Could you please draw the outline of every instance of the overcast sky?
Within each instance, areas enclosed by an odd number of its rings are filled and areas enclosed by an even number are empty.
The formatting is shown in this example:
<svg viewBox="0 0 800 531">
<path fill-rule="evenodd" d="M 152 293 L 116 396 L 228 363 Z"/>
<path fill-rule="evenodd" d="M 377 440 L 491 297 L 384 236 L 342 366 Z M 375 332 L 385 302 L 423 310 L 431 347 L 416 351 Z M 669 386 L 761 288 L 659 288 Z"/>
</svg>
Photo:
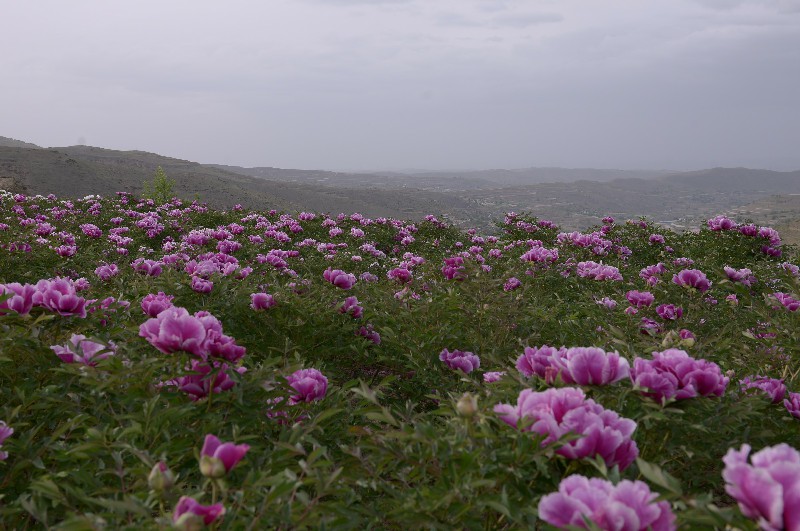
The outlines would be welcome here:
<svg viewBox="0 0 800 531">
<path fill-rule="evenodd" d="M 3 22 L 0 43 L 0 134 L 50 147 L 86 143 L 116 149 L 139 149 L 192 160 L 252 166 L 336 169 L 454 169 L 544 166 L 616 168 L 693 169 L 716 166 L 744 166 L 786 170 L 800 169 L 800 0 L 256 0 L 0 1 Z"/>
</svg>

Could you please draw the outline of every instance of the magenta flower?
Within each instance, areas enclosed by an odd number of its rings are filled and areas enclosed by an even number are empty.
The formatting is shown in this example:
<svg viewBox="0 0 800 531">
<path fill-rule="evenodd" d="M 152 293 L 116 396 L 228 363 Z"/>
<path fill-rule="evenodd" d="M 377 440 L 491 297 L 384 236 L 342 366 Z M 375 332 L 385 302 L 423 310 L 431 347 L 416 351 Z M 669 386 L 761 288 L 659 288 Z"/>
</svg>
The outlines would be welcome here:
<svg viewBox="0 0 800 531">
<path fill-rule="evenodd" d="M 272 295 L 264 292 L 260 292 L 258 293 L 254 293 L 250 295 L 251 299 L 250 307 L 254 310 L 266 310 L 276 306 L 277 303 Z"/>
<path fill-rule="evenodd" d="M 211 434 L 207 434 L 204 441 L 204 444 L 201 450 L 200 467 L 202 474 L 207 477 L 216 478 L 224 477 L 244 457 L 250 448 L 247 444 L 222 443 L 217 437 Z"/>
<path fill-rule="evenodd" d="M 733 230 L 737 228 L 737 224 L 732 220 L 722 215 L 719 215 L 711 219 L 707 220 L 707 224 L 709 228 L 713 231 L 720 231 Z"/>
<path fill-rule="evenodd" d="M 777 300 L 781 305 L 789 311 L 793 312 L 797 311 L 800 307 L 800 301 L 788 294 L 780 292 L 774 292 L 771 296 Z"/>
<path fill-rule="evenodd" d="M 467 374 L 480 367 L 480 360 L 478 356 L 471 352 L 465 351 L 455 350 L 451 352 L 446 348 L 441 351 L 439 358 L 442 361 L 452 370 L 460 370 Z"/>
<path fill-rule="evenodd" d="M 198 293 L 210 293 L 213 289 L 214 285 L 212 281 L 197 276 L 193 276 L 191 282 L 191 289 Z"/>
<path fill-rule="evenodd" d="M 336 269 L 331 270 L 330 268 L 323 272 L 324 279 L 339 288 L 346 290 L 351 289 L 354 285 L 356 281 L 355 275 Z"/>
<path fill-rule="evenodd" d="M 590 479 L 580 475 L 571 475 L 561 481 L 558 492 L 543 496 L 539 502 L 538 513 L 541 519 L 558 528 L 564 528 L 571 526 L 586 529 L 585 518 L 603 531 L 671 531 L 675 529 L 675 516 L 672 512 L 669 503 L 665 501 L 657 502 L 658 494 L 652 492 L 644 482 L 623 480 L 614 486 L 610 481 L 597 478 Z"/>
<path fill-rule="evenodd" d="M 95 273 L 101 280 L 105 281 L 118 274 L 120 270 L 116 264 L 102 264 L 95 269 Z"/>
<path fill-rule="evenodd" d="M 503 284 L 503 290 L 507 292 L 514 290 L 521 286 L 521 281 L 515 277 L 511 277 Z"/>
<path fill-rule="evenodd" d="M 626 298 L 631 305 L 638 308 L 645 307 L 649 307 L 653 303 L 655 299 L 654 295 L 650 292 L 644 291 L 631 290 L 626 293 Z"/>
<path fill-rule="evenodd" d="M 352 318 L 357 319 L 363 316 L 363 307 L 360 306 L 358 300 L 355 296 L 351 296 L 346 298 L 339 308 L 339 312 L 350 315 Z"/>
<path fill-rule="evenodd" d="M 599 281 L 607 280 L 616 281 L 624 280 L 618 268 L 593 261 L 585 261 L 577 263 L 577 275 L 583 278 L 587 278 Z"/>
<path fill-rule="evenodd" d="M 138 258 L 131 263 L 131 265 L 135 271 L 144 275 L 156 277 L 162 274 L 162 263 L 160 262 L 142 258 Z"/>
<path fill-rule="evenodd" d="M 800 393 L 790 392 L 788 399 L 784 399 L 784 405 L 789 413 L 795 418 L 800 419 Z"/>
<path fill-rule="evenodd" d="M 404 268 L 395 268 L 387 272 L 387 278 L 391 280 L 395 280 L 400 283 L 409 283 L 413 281 L 413 274 L 408 269 Z"/>
<path fill-rule="evenodd" d="M 0 421 L 0 448 L 2 448 L 4 441 L 14 433 L 14 430 L 7 425 L 5 421 Z M 0 461 L 7 459 L 9 453 L 0 451 Z"/>
<path fill-rule="evenodd" d="M 738 282 L 744 285 L 749 287 L 756 282 L 756 277 L 753 275 L 751 270 L 747 268 L 737 270 L 732 268 L 728 266 L 724 266 L 724 271 L 729 279 L 733 282 Z"/>
<path fill-rule="evenodd" d="M 50 280 L 40 280 L 36 285 L 36 291 L 33 295 L 33 304 L 36 306 L 42 306 L 63 316 L 77 316 L 82 318 L 86 318 L 86 300 L 78 295 L 73 283 L 68 279 L 57 278 Z"/>
<path fill-rule="evenodd" d="M 194 531 L 211 524 L 224 516 L 225 509 L 222 503 L 218 503 L 206 506 L 187 496 L 182 496 L 176 506 L 173 512 L 173 526 L 177 529 L 184 531 Z"/>
<path fill-rule="evenodd" d="M 160 351 L 166 354 L 182 350 L 201 357 L 206 357 L 208 349 L 206 335 L 206 328 L 201 320 L 194 316 L 190 315 L 186 309 L 174 306 L 164 310 L 158 314 L 156 318 L 151 318 L 140 326 L 140 336 L 144 338 Z"/>
<path fill-rule="evenodd" d="M 287 382 L 297 393 L 290 397 L 289 403 L 292 405 L 302 402 L 310 402 L 320 400 L 325 397 L 327 391 L 328 381 L 326 377 L 318 370 L 314 369 L 303 369 L 294 372 L 293 374 L 287 377 Z"/>
<path fill-rule="evenodd" d="M 638 455 L 638 449 L 631 436 L 637 425 L 633 420 L 620 417 L 616 412 L 604 408 L 590 399 L 586 399 L 583 391 L 578 388 L 565 388 L 550 388 L 543 392 L 535 392 L 530 389 L 523 390 L 520 394 L 516 405 L 502 404 L 495 405 L 494 410 L 504 422 L 516 428 L 521 420 L 526 418 L 533 422 L 523 430 L 546 436 L 542 443 L 543 446 L 553 443 L 568 434 L 577 434 L 580 438 L 565 443 L 555 452 L 570 459 L 600 456 L 608 466 L 619 465 L 620 469 L 624 469 L 632 463 Z"/>
<path fill-rule="evenodd" d="M 155 317 L 160 313 L 166 309 L 174 306 L 172 302 L 174 296 L 165 294 L 159 290 L 158 294 L 149 294 L 142 299 L 141 306 L 143 312 L 150 317 Z"/>
<path fill-rule="evenodd" d="M 0 316 L 10 310 L 22 315 L 28 314 L 34 305 L 34 296 L 37 291 L 35 287 L 29 284 L 9 283 L 7 284 L 0 284 L 0 300 L 5 296 L 10 296 L 10 298 L 0 301 Z"/>
<path fill-rule="evenodd" d="M 769 396 L 772 402 L 776 404 L 784 400 L 787 389 L 782 379 L 771 378 L 764 376 L 748 376 L 739 382 L 741 391 L 746 391 L 750 389 L 759 389 Z"/>
<path fill-rule="evenodd" d="M 550 383 L 555 380 L 558 373 L 558 369 L 554 368 L 555 364 L 553 360 L 564 356 L 566 352 L 566 348 L 562 347 L 559 349 L 546 345 L 539 347 L 525 347 L 523 354 L 517 360 L 516 367 L 524 376 L 529 378 L 533 376 L 534 374 L 544 379 Z"/>
<path fill-rule="evenodd" d="M 738 452 L 731 447 L 723 459 L 725 466 L 722 475 L 726 483 L 725 491 L 737 501 L 740 509 L 745 516 L 756 521 L 761 529 L 772 531 L 786 530 L 793 531 L 800 530 L 800 453 L 789 445 L 783 443 L 775 446 L 765 448 L 753 454 L 749 464 L 747 459 L 752 447 L 744 443 Z"/>
<path fill-rule="evenodd" d="M 656 309 L 657 314 L 664 320 L 676 320 L 681 318 L 683 314 L 683 309 L 672 304 L 660 304 Z"/>
<path fill-rule="evenodd" d="M 629 361 L 615 352 L 606 352 L 602 349 L 595 347 L 573 347 L 567 349 L 563 355 L 550 358 L 553 366 L 558 369 L 563 381 L 568 384 L 587 385 L 604 385 L 614 383 L 630 376 Z"/>
<path fill-rule="evenodd" d="M 365 326 L 361 326 L 358 331 L 356 331 L 355 335 L 363 337 L 370 341 L 376 345 L 380 345 L 381 341 L 380 335 L 374 328 L 372 324 L 368 324 Z"/>
<path fill-rule="evenodd" d="M 86 336 L 73 334 L 68 343 L 63 346 L 59 345 L 54 345 L 50 347 L 61 360 L 66 363 L 77 363 L 90 366 L 96 366 L 97 362 L 107 358 L 116 353 L 116 346 L 112 341 L 107 345 L 86 339 Z"/>
<path fill-rule="evenodd" d="M 233 388 L 236 382 L 229 376 L 229 365 L 215 361 L 210 363 L 200 360 L 192 360 L 187 368 L 188 374 L 176 378 L 167 382 L 167 385 L 176 386 L 181 391 L 189 395 L 192 401 L 197 401 L 205 398 L 212 394 L 218 394 Z M 233 369 L 240 375 L 248 371 L 244 366 Z"/>
<path fill-rule="evenodd" d="M 506 375 L 506 371 L 495 371 L 489 372 L 484 373 L 483 377 L 484 383 L 493 383 L 499 381 L 502 377 Z"/>
<path fill-rule="evenodd" d="M 722 396 L 729 382 L 729 378 L 723 375 L 718 365 L 707 360 L 691 358 L 685 351 L 676 349 L 669 349 L 662 352 L 652 352 L 652 361 L 636 357 L 631 373 L 631 379 L 635 386 L 644 390 L 644 394 L 650 396 L 659 401 L 675 398 L 677 400 L 692 398 L 698 396 Z"/>
<path fill-rule="evenodd" d="M 674 283 L 682 287 L 689 287 L 694 288 L 701 292 L 707 291 L 710 287 L 711 283 L 702 271 L 695 269 L 686 269 L 681 271 L 673 276 L 673 283 Z"/>
<path fill-rule="evenodd" d="M 603 297 L 603 298 L 595 301 L 597 304 L 603 306 L 608 309 L 611 310 L 615 309 L 617 307 L 617 303 L 615 300 L 608 297 Z"/>
</svg>

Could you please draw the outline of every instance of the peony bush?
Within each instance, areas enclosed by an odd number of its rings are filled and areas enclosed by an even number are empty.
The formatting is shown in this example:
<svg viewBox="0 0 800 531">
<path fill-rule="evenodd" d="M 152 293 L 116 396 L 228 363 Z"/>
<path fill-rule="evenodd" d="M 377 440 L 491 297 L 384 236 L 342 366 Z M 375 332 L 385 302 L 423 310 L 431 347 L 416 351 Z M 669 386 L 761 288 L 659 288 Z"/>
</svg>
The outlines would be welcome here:
<svg viewBox="0 0 800 531">
<path fill-rule="evenodd" d="M 412 222 L 357 214 L 224 210 L 178 199 L 161 204 L 122 192 L 111 198 L 64 199 L 1 192 L 0 207 L 0 520 L 6 528 L 125 529 L 419 528 L 510 529 L 584 528 L 603 529 L 798 529 L 796 472 L 800 426 L 798 253 L 773 229 L 718 215 L 696 230 L 678 234 L 645 220 L 618 221 L 609 216 L 587 230 L 567 232 L 527 214 L 509 213 L 493 231 L 460 230 L 433 216 Z"/>
</svg>

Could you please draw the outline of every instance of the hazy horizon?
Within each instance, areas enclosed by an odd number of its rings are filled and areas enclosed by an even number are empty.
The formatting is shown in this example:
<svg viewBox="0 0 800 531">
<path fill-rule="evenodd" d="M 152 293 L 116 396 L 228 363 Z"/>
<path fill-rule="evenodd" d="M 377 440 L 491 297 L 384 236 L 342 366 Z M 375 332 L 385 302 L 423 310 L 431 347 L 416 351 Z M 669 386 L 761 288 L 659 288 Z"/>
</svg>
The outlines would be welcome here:
<svg viewBox="0 0 800 531">
<path fill-rule="evenodd" d="M 148 151 L 203 163 L 347 171 L 464 171 L 542 167 L 683 171 L 717 167 L 751 167 L 784 171 L 800 169 L 796 124 L 800 122 L 800 0 L 600 0 L 590 3 L 573 0 L 289 0 L 213 2 L 197 1 L 110 3 L 95 0 L 73 3 L 46 0 L 5 5 L 6 30 L 0 36 L 0 45 L 13 52 L 0 55 L 4 83 L 0 85 L 0 134 L 48 147 L 84 144 L 112 149 Z"/>
</svg>

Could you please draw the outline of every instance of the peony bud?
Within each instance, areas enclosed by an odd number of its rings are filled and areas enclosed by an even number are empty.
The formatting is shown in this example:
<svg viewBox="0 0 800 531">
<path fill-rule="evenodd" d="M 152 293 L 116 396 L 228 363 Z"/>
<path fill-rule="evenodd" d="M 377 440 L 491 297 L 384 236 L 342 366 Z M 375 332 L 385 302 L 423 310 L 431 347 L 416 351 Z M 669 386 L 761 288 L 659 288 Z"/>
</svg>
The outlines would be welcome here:
<svg viewBox="0 0 800 531">
<path fill-rule="evenodd" d="M 226 470 L 223 461 L 218 458 L 206 455 L 203 455 L 200 460 L 200 468 L 201 472 L 205 477 L 214 478 L 220 478 L 226 476 Z"/>
<path fill-rule="evenodd" d="M 175 478 L 173 474 L 164 461 L 160 461 L 154 465 L 148 477 L 148 484 L 151 489 L 158 492 L 167 491 L 171 489 L 174 484 Z"/>
<path fill-rule="evenodd" d="M 469 393 L 464 393 L 458 401 L 456 405 L 456 409 L 460 415 L 468 418 L 473 416 L 478 410 L 477 397 Z"/>
</svg>

